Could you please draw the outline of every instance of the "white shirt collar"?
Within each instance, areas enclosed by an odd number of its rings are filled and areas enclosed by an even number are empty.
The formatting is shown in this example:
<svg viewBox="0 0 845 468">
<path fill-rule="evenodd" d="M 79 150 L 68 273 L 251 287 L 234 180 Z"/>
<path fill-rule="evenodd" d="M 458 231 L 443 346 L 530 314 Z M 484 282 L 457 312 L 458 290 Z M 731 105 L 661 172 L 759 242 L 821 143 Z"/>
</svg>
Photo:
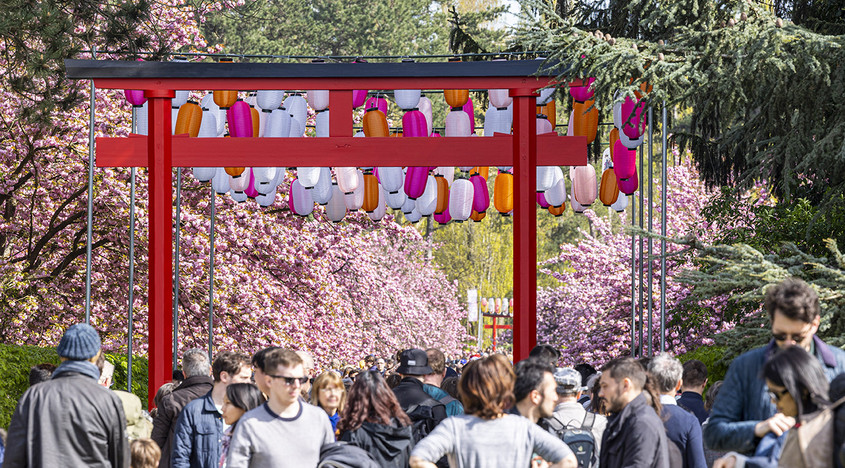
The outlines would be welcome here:
<svg viewBox="0 0 845 468">
<path fill-rule="evenodd" d="M 673 395 L 660 395 L 660 403 L 663 405 L 677 405 L 677 403 Z"/>
</svg>

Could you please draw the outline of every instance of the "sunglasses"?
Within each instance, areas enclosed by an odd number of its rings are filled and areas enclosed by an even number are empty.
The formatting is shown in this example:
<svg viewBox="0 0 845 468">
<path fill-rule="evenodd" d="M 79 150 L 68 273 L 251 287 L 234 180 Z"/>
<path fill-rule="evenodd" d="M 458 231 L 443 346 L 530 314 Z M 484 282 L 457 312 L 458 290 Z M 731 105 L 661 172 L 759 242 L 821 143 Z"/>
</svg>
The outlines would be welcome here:
<svg viewBox="0 0 845 468">
<path fill-rule="evenodd" d="M 285 384 L 288 386 L 292 386 L 297 382 L 301 385 L 303 385 L 309 381 L 309 377 L 291 377 L 279 375 L 267 374 L 270 377 L 276 379 L 283 379 Z"/>
<path fill-rule="evenodd" d="M 784 396 L 784 395 L 788 394 L 788 390 L 784 389 L 785 390 L 779 391 L 769 390 L 768 393 L 772 401 L 777 402 L 779 402 Z"/>
<path fill-rule="evenodd" d="M 802 342 L 807 336 L 807 332 L 802 333 L 798 334 L 780 333 L 776 333 L 772 332 L 772 338 L 776 341 L 784 342 L 790 339 L 796 343 Z"/>
</svg>

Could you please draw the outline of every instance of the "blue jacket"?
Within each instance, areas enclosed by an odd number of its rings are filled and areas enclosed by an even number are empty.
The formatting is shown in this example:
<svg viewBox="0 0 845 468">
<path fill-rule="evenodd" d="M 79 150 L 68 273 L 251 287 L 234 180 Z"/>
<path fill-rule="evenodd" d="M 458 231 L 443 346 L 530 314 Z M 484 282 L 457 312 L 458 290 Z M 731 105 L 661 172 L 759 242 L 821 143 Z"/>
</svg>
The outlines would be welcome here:
<svg viewBox="0 0 845 468">
<path fill-rule="evenodd" d="M 179 415 L 174 432 L 174 436 L 170 458 L 172 468 L 217 468 L 219 464 L 223 426 L 222 416 L 218 411 L 209 392 L 203 397 L 194 400 L 187 404 Z"/>
<path fill-rule="evenodd" d="M 423 389 L 428 395 L 434 399 L 439 401 L 445 405 L 447 416 L 455 416 L 464 414 L 464 408 L 462 404 L 459 400 L 453 398 L 445 391 L 436 386 L 429 384 L 424 384 Z M 451 400 L 446 403 L 444 403 L 444 399 Z"/>
<path fill-rule="evenodd" d="M 705 410 L 702 395 L 698 393 L 685 390 L 677 400 L 677 405 L 685 409 L 693 414 L 697 417 L 699 424 L 703 424 L 709 416 L 709 412 Z"/>
<path fill-rule="evenodd" d="M 754 429 L 757 423 L 776 414 L 776 408 L 769 398 L 764 380 L 760 375 L 764 364 L 776 349 L 774 339 L 766 346 L 754 349 L 739 356 L 731 363 L 723 384 L 713 407 L 710 418 L 703 431 L 704 441 L 709 449 L 724 451 L 734 451 L 746 454 L 752 454 L 760 439 L 755 436 Z M 845 351 L 825 344 L 822 340 L 814 336 L 815 355 L 820 361 L 829 381 L 845 370 Z"/>
<path fill-rule="evenodd" d="M 707 468 L 703 447 L 702 433 L 700 424 L 695 416 L 684 409 L 675 404 L 664 404 L 661 417 L 669 440 L 673 442 L 680 450 L 683 460 L 683 468 Z"/>
</svg>

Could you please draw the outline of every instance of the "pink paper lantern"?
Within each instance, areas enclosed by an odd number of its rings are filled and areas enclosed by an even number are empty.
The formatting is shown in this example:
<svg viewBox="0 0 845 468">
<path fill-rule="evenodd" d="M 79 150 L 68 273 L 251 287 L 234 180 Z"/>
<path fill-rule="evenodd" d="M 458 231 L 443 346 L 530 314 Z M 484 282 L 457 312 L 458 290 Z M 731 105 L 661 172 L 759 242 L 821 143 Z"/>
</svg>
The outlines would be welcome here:
<svg viewBox="0 0 845 468">
<path fill-rule="evenodd" d="M 253 129 L 251 111 L 250 106 L 245 102 L 241 100 L 237 100 L 227 111 L 227 119 L 229 126 L 229 132 L 231 137 L 253 137 Z"/>
<path fill-rule="evenodd" d="M 416 167 L 412 166 L 407 168 L 404 185 L 404 189 L 407 196 L 411 199 L 415 200 L 421 196 L 424 193 L 426 185 L 428 173 L 428 167 Z"/>
<path fill-rule="evenodd" d="M 466 112 L 469 117 L 470 123 L 470 132 L 475 134 L 475 117 L 472 98 L 470 97 L 467 102 L 462 108 Z"/>
<path fill-rule="evenodd" d="M 621 118 L 623 125 L 621 130 L 630 138 L 636 140 L 645 132 L 646 126 L 646 122 L 643 110 L 644 107 L 640 101 L 633 99 L 627 95 L 621 107 Z"/>
<path fill-rule="evenodd" d="M 590 164 L 583 166 L 576 166 L 574 172 L 575 176 L 573 180 L 572 185 L 576 200 L 583 206 L 588 207 L 593 204 L 597 197 L 598 190 L 596 173 L 595 168 Z"/>
<path fill-rule="evenodd" d="M 543 208 L 547 208 L 551 205 L 546 201 L 545 196 L 543 192 L 537 192 L 536 195 L 536 200 L 539 205 Z"/>
<path fill-rule="evenodd" d="M 479 213 L 482 213 L 486 211 L 490 204 L 490 197 L 487 185 L 487 181 L 479 174 L 475 174 L 469 178 L 471 183 L 472 183 L 474 192 L 473 197 L 472 209 Z"/>
<path fill-rule="evenodd" d="M 412 110 L 405 113 L 402 120 L 403 128 L 403 137 L 425 137 L 428 132 L 428 127 L 424 114 L 418 110 Z"/>
<path fill-rule="evenodd" d="M 569 91 L 574 100 L 580 102 L 585 102 L 593 98 L 594 93 L 592 86 L 595 81 L 595 77 L 588 78 L 587 85 L 579 86 L 570 86 Z"/>
<path fill-rule="evenodd" d="M 638 188 L 638 175 L 636 171 L 635 171 L 632 176 L 627 179 L 623 180 L 617 180 L 618 187 L 620 191 L 626 195 L 630 195 L 634 193 Z"/>
<path fill-rule="evenodd" d="M 628 179 L 636 174 L 636 150 L 629 149 L 623 145 L 621 141 L 617 140 L 614 145 L 613 152 L 613 167 L 614 173 L 620 182 L 624 180 Z"/>
<path fill-rule="evenodd" d="M 249 182 L 244 192 L 249 198 L 255 198 L 261 195 L 255 188 L 256 182 L 255 176 L 252 169 L 250 167 L 249 172 Z"/>
<path fill-rule="evenodd" d="M 388 108 L 386 99 L 379 97 L 370 97 L 366 102 L 366 109 L 376 108 L 386 115 Z"/>
</svg>

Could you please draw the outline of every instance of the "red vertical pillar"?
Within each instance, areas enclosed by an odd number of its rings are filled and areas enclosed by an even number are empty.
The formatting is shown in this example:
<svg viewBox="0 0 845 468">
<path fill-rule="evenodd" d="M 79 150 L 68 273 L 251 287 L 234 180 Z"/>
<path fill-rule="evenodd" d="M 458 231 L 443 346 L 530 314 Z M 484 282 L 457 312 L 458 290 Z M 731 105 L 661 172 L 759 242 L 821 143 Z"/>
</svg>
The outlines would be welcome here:
<svg viewBox="0 0 845 468">
<path fill-rule="evenodd" d="M 353 98 L 351 90 L 330 90 L 330 136 L 350 137 L 353 136 L 353 120 L 352 116 L 353 106 Z"/>
<path fill-rule="evenodd" d="M 149 231 L 149 365 L 148 400 L 151 408 L 157 389 L 162 385 L 172 379 L 172 295 L 173 291 L 172 242 L 173 219 L 172 202 L 171 102 L 175 92 L 166 90 L 149 90 L 144 93 L 149 100 L 148 121 L 148 151 Z"/>
<path fill-rule="evenodd" d="M 513 150 L 514 182 L 514 270 L 514 307 L 513 344 L 514 362 L 527 358 L 531 349 L 536 345 L 536 302 L 537 292 L 536 269 L 537 265 L 536 248 L 536 161 L 537 157 L 536 144 L 536 93 L 531 89 L 511 89 L 510 93 L 513 98 Z"/>
<path fill-rule="evenodd" d="M 493 351 L 496 351 L 497 343 L 497 333 L 498 317 L 493 316 L 493 320 L 492 331 L 493 336 L 492 343 L 492 347 Z"/>
</svg>

